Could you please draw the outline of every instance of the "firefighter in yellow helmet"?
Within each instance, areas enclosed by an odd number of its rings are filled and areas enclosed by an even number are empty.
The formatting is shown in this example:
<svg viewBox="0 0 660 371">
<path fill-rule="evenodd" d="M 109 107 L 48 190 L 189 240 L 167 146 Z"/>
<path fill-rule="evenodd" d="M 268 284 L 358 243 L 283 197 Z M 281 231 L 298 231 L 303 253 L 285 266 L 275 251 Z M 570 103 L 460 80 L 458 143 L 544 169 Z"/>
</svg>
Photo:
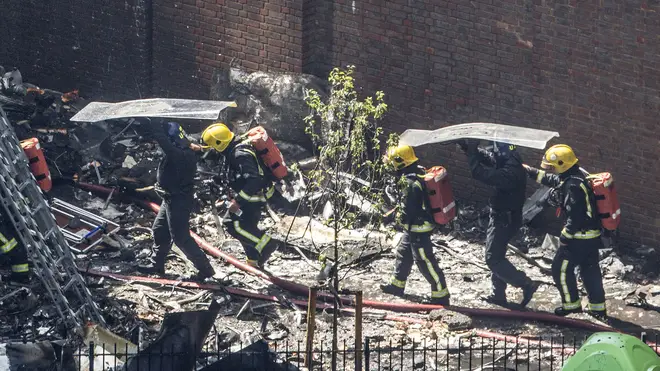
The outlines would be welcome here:
<svg viewBox="0 0 660 371">
<path fill-rule="evenodd" d="M 229 210 L 231 215 L 231 220 L 224 223 L 229 234 L 238 240 L 242 245 L 246 255 L 248 264 L 257 267 L 262 268 L 270 256 L 278 247 L 278 241 L 271 241 L 271 235 L 258 230 L 258 223 L 267 201 L 273 196 L 275 189 L 272 181 L 267 177 L 262 164 L 250 142 L 234 134 L 225 124 L 218 122 L 207 127 L 202 134 L 201 139 L 207 145 L 224 155 L 229 165 L 229 184 L 236 196 L 230 202 Z"/>
<path fill-rule="evenodd" d="M 396 259 L 393 275 L 389 284 L 380 286 L 385 293 L 403 297 L 406 282 L 412 268 L 413 259 L 422 274 L 431 286 L 431 295 L 427 301 L 432 304 L 449 305 L 450 301 L 450 296 L 444 275 L 435 258 L 430 237 L 434 227 L 434 221 L 432 217 L 423 179 L 425 172 L 423 168 L 417 165 L 418 160 L 411 146 L 401 145 L 389 149 L 385 159 L 396 171 L 399 187 L 398 191 L 399 201 L 397 219 L 398 228 L 403 231 L 403 237 L 396 250 Z"/>
<path fill-rule="evenodd" d="M 560 237 L 560 245 L 553 260 L 552 268 L 553 278 L 562 298 L 562 306 L 555 309 L 555 313 L 562 316 L 583 311 L 574 272 L 575 266 L 579 266 L 583 280 L 589 299 L 588 313 L 599 319 L 606 319 L 605 297 L 599 263 L 598 249 L 603 248 L 601 237 L 601 226 L 597 212 L 595 197 L 583 171 L 579 168 L 578 159 L 570 146 L 563 144 L 551 146 L 545 153 L 541 163 L 542 170 L 525 165 L 528 175 L 537 182 L 555 188 L 558 192 L 562 214 L 565 221 Z"/>
</svg>

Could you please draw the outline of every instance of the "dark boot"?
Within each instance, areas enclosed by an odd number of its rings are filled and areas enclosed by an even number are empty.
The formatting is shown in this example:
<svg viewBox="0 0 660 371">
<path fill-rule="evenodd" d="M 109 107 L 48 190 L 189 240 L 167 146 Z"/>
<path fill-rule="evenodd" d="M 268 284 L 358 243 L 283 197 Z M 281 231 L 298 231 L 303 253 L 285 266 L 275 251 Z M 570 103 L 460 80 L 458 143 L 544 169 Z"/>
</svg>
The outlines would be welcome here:
<svg viewBox="0 0 660 371">
<path fill-rule="evenodd" d="M 404 296 L 404 289 L 391 284 L 383 285 L 381 283 L 380 287 L 383 292 L 389 294 L 400 297 Z"/>
<path fill-rule="evenodd" d="M 159 264 L 152 262 L 145 264 L 139 264 L 137 267 L 137 271 L 143 274 L 149 274 L 164 275 L 165 273 L 165 269 L 164 264 Z"/>
<path fill-rule="evenodd" d="M 491 294 L 487 296 L 482 296 L 481 299 L 491 304 L 499 306 L 505 307 L 509 306 L 506 298 L 504 295 L 500 295 L 492 293 L 493 294 Z"/>
<path fill-rule="evenodd" d="M 573 309 L 565 309 L 562 305 L 561 307 L 557 307 L 554 311 L 555 315 L 561 316 L 565 316 L 571 314 L 577 313 L 581 313 L 582 312 L 582 308 L 580 307 Z"/>
<path fill-rule="evenodd" d="M 524 309 L 531 300 L 534 294 L 538 289 L 540 285 L 540 282 L 535 281 L 531 281 L 527 286 L 523 287 L 523 297 L 521 303 L 520 301 L 520 306 Z"/>
<path fill-rule="evenodd" d="M 604 311 L 601 311 L 587 310 L 586 313 L 594 318 L 603 322 L 607 322 L 608 320 L 607 312 L 603 310 Z"/>
<path fill-rule="evenodd" d="M 450 296 L 446 296 L 441 298 L 428 297 L 423 300 L 423 303 L 426 304 L 436 305 L 449 306 L 450 304 Z"/>
</svg>

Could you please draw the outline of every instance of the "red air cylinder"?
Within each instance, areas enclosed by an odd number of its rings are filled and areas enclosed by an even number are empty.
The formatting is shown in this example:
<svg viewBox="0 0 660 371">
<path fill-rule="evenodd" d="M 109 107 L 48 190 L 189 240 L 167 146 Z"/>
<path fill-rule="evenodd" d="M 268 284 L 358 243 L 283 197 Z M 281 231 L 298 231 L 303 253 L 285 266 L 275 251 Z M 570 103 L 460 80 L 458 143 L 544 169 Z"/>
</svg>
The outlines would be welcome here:
<svg viewBox="0 0 660 371">
<path fill-rule="evenodd" d="M 20 142 L 22 148 L 28 159 L 31 171 L 38 183 L 40 188 L 45 192 L 51 191 L 52 183 L 50 173 L 41 147 L 37 138 L 31 138 Z"/>
<path fill-rule="evenodd" d="M 456 215 L 456 211 L 455 202 L 451 185 L 449 179 L 448 173 L 444 167 L 440 166 L 435 166 L 427 170 L 424 179 L 428 196 L 432 214 L 436 223 L 441 224 L 448 224 Z"/>
<path fill-rule="evenodd" d="M 269 169 L 276 179 L 282 179 L 286 177 L 288 173 L 288 171 L 282 155 L 280 151 L 274 142 L 269 136 L 264 128 L 260 126 L 258 126 L 249 130 L 246 134 L 253 146 L 264 163 Z"/>
<path fill-rule="evenodd" d="M 587 178 L 595 195 L 598 213 L 603 227 L 608 230 L 612 231 L 617 229 L 620 223 L 620 218 L 621 212 L 617 195 L 612 175 L 608 172 L 589 175 Z"/>
</svg>

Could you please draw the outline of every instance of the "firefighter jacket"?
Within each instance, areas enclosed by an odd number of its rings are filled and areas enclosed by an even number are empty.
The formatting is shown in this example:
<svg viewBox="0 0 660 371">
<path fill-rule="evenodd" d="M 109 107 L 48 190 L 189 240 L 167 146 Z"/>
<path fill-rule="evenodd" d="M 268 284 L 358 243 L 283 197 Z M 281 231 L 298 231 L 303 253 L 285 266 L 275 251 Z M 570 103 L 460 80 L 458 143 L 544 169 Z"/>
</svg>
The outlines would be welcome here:
<svg viewBox="0 0 660 371">
<path fill-rule="evenodd" d="M 236 200 L 241 208 L 254 203 L 264 203 L 274 195 L 274 186 L 271 180 L 267 176 L 254 148 L 248 140 L 241 141 L 237 136 L 226 151 L 230 170 L 230 186 L 237 195 Z"/>
<path fill-rule="evenodd" d="M 424 169 L 416 165 L 412 165 L 398 171 L 397 174 L 400 179 L 399 184 L 399 197 L 400 201 L 398 206 L 397 223 L 403 230 L 415 233 L 420 233 L 431 232 L 434 227 L 434 223 L 429 206 L 423 179 L 425 174 Z"/>
<path fill-rule="evenodd" d="M 195 152 L 189 148 L 182 148 L 174 144 L 163 129 L 157 128 L 150 133 L 163 151 L 164 155 L 159 164 L 157 172 L 157 180 L 160 187 L 169 194 L 175 194 L 193 192 L 194 180 L 197 168 L 197 158 Z"/>
<path fill-rule="evenodd" d="M 493 153 L 481 148 L 473 148 L 468 151 L 468 162 L 473 178 L 486 184 L 495 187 L 495 192 L 490 198 L 490 205 L 493 210 L 498 211 L 507 211 L 520 210 L 524 204 L 525 200 L 525 192 L 527 179 L 520 155 L 515 151 L 505 156 L 497 156 Z"/>
<path fill-rule="evenodd" d="M 561 244 L 566 244 L 572 240 L 581 240 L 599 238 L 601 234 L 601 226 L 598 216 L 594 194 L 584 175 L 577 164 L 562 174 L 556 174 L 548 173 L 543 170 L 530 167 L 527 170 L 529 177 L 536 180 L 539 183 L 559 190 L 561 203 L 560 204 L 564 221 L 564 227 L 561 232 L 560 238 Z"/>
</svg>

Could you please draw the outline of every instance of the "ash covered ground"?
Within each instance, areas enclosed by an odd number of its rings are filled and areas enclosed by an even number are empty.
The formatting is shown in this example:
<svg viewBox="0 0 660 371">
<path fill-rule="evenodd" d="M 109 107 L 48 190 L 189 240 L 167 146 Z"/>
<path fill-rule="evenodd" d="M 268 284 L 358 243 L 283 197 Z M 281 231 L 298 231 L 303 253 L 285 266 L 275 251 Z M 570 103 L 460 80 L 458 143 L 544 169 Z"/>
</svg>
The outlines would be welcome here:
<svg viewBox="0 0 660 371">
<path fill-rule="evenodd" d="M 85 253 L 76 255 L 79 268 L 126 275 L 138 275 L 136 265 L 153 254 L 150 228 L 155 215 L 116 193 L 110 200 L 75 187 L 77 182 L 99 184 L 158 203 L 156 195 L 146 188 L 155 182 L 155 171 L 160 155 L 156 146 L 139 142 L 131 129 L 119 134 L 125 126 L 107 123 L 82 125 L 67 122 L 76 104 L 67 104 L 54 111 L 53 106 L 35 113 L 28 125 L 19 119 L 29 105 L 12 111 L 17 134 L 23 138 L 35 136 L 41 140 L 56 185 L 48 197 L 60 199 L 120 224 L 119 239 L 111 238 Z M 156 285 L 85 275 L 88 286 L 100 306 L 110 331 L 135 343 L 146 344 L 156 338 L 165 313 L 206 309 L 213 299 L 222 304 L 210 344 L 217 348 L 263 339 L 290 347 L 303 347 L 306 332 L 305 309 L 231 295 L 221 291 L 191 289 L 170 285 Z M 555 335 L 581 340 L 592 332 L 542 323 L 485 316 L 475 317 L 454 316 L 447 312 L 400 314 L 425 323 L 405 323 L 383 319 L 388 312 L 365 308 L 363 334 L 379 345 L 407 346 L 438 341 L 455 350 L 461 340 L 478 344 L 479 338 L 468 339 L 472 328 L 535 339 Z M 624 251 L 611 247 L 600 253 L 611 326 L 628 333 L 655 332 L 660 315 L 660 284 L 656 275 L 658 259 L 652 250 Z M 481 300 L 490 290 L 490 274 L 484 263 L 484 244 L 487 219 L 486 205 L 462 201 L 456 221 L 434 233 L 435 253 L 446 276 L 453 306 L 500 309 Z M 363 291 L 365 299 L 396 303 L 417 302 L 431 290 L 415 267 L 408 281 L 405 299 L 382 294 L 378 285 L 387 282 L 392 272 L 397 235 L 386 237 L 387 227 L 379 231 L 344 230 L 340 239 L 344 250 L 349 252 L 350 267 L 340 267 L 341 288 Z M 260 227 L 290 245 L 273 254 L 265 267 L 272 275 L 310 286 L 317 284 L 318 266 L 301 258 L 294 245 L 315 262 L 319 253 L 327 254 L 332 243 L 332 229 L 323 224 L 321 215 L 303 212 L 296 216 L 295 208 L 279 209 L 274 206 L 277 211 L 264 213 Z M 65 337 L 54 309 L 41 289 L 37 285 L 4 301 L 1 311 L 8 320 L 0 322 L 0 339 L 54 340 Z M 209 204 L 217 198 L 207 186 L 213 169 L 201 165 L 194 214 L 191 218 L 191 229 L 217 248 L 241 260 L 245 258 L 241 245 L 217 228 Z M 266 280 L 244 272 L 217 258 L 210 257 L 218 275 L 214 281 L 225 286 L 290 299 L 308 299 L 282 290 Z M 531 311 L 550 312 L 561 303 L 551 276 L 509 250 L 508 258 L 533 279 L 544 282 L 527 308 Z M 528 251 L 528 255 L 542 266 L 549 267 L 554 251 L 543 244 L 545 236 L 525 226 L 511 243 Z M 315 349 L 329 349 L 332 338 L 332 312 L 324 309 L 316 314 Z M 195 270 L 175 246 L 167 262 L 167 278 L 175 280 Z M 339 348 L 354 348 L 354 317 L 343 311 L 340 317 Z M 521 290 L 509 287 L 508 296 L 511 301 L 521 300 Z M 99 161 L 98 173 L 92 168 L 83 168 L 89 161 Z M 528 356 L 543 359 L 553 356 L 550 352 Z M 2 286 L 0 298 L 14 291 Z M 587 315 L 574 315 L 570 317 L 592 321 Z M 296 151 L 296 145 L 282 143 L 283 147 Z M 587 294 L 580 283 L 583 301 Z"/>
</svg>

